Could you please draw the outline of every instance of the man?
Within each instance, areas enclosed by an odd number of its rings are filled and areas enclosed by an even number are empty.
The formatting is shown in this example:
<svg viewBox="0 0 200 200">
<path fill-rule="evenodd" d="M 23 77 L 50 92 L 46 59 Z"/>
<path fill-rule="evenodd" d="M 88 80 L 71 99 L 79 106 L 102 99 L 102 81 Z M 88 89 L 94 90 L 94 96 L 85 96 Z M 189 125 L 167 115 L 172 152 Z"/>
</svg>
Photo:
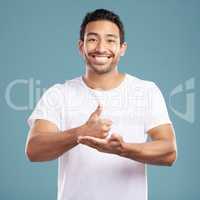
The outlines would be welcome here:
<svg viewBox="0 0 200 200">
<path fill-rule="evenodd" d="M 176 159 L 176 143 L 174 131 L 167 110 L 164 99 L 159 89 L 153 82 L 142 80 L 131 75 L 120 73 L 117 66 L 121 57 L 125 53 L 127 46 L 124 40 L 124 30 L 122 22 L 117 15 L 110 11 L 102 9 L 98 9 L 86 15 L 81 25 L 79 47 L 81 54 L 85 60 L 86 66 L 85 75 L 67 81 L 63 84 L 57 84 L 46 91 L 28 120 L 30 127 L 30 132 L 27 140 L 26 149 L 26 153 L 29 159 L 35 162 L 52 160 L 58 158 L 59 163 L 58 178 L 58 200 L 130 200 L 134 199 L 139 200 L 147 200 L 146 164 L 162 165 L 171 166 Z M 148 135 L 152 139 L 147 141 Z"/>
</svg>

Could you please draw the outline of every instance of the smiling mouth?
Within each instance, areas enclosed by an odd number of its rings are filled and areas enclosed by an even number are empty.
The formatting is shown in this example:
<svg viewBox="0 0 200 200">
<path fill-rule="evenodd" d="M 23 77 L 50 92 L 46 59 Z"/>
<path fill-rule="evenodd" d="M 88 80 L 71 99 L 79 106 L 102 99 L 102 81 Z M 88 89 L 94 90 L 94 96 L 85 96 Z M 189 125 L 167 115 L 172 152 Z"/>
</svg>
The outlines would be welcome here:
<svg viewBox="0 0 200 200">
<path fill-rule="evenodd" d="M 90 55 L 94 58 L 107 58 L 109 59 L 113 56 L 109 55 Z"/>
<path fill-rule="evenodd" d="M 107 55 L 103 54 L 105 55 L 91 54 L 90 57 L 92 58 L 92 62 L 99 65 L 103 65 L 109 62 L 110 62 L 110 60 L 112 57 L 112 55 Z"/>
</svg>

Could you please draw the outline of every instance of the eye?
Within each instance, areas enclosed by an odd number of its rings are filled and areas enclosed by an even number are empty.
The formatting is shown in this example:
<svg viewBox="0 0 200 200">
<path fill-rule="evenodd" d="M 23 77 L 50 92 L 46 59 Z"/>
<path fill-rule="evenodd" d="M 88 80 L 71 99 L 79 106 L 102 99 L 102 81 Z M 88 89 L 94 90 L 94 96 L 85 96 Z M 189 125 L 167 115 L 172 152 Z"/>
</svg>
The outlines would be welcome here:
<svg viewBox="0 0 200 200">
<path fill-rule="evenodd" d="M 112 39 L 108 39 L 107 42 L 110 43 L 115 43 L 116 41 Z"/>
<path fill-rule="evenodd" d="M 95 42 L 97 40 L 94 38 L 90 38 L 86 41 L 91 42 Z"/>
</svg>

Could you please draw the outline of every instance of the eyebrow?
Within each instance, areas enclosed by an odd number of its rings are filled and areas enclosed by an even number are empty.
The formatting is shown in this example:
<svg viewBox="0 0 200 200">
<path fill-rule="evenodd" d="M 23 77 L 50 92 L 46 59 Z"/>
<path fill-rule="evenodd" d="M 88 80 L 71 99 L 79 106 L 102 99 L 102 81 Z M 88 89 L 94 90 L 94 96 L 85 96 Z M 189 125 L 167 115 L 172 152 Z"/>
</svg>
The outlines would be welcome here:
<svg viewBox="0 0 200 200">
<path fill-rule="evenodd" d="M 98 36 L 98 34 L 94 32 L 90 32 L 86 34 L 88 35 L 87 36 L 93 35 Z"/>
<path fill-rule="evenodd" d="M 97 36 L 98 36 L 98 34 L 94 32 L 90 32 L 86 34 L 88 35 L 86 36 L 92 36 L 90 35 Z M 106 34 L 107 37 L 111 37 L 118 38 L 118 36 L 113 34 Z"/>
<path fill-rule="evenodd" d="M 113 34 L 106 34 L 106 36 L 111 37 L 118 38 L 118 36 Z"/>
</svg>

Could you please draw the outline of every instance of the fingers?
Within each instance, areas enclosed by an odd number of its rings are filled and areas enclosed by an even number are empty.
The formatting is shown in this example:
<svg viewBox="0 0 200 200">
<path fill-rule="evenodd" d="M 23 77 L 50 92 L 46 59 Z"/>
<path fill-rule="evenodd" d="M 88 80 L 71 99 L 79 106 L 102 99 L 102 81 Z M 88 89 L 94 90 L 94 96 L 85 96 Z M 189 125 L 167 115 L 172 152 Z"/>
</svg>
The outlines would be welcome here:
<svg viewBox="0 0 200 200">
<path fill-rule="evenodd" d="M 117 141 L 121 143 L 122 141 L 123 143 L 123 137 L 120 135 L 116 133 L 112 133 L 109 139 L 109 141 Z"/>
<path fill-rule="evenodd" d="M 105 138 L 110 134 L 108 132 L 104 132 L 100 138 L 104 139 Z"/>
<path fill-rule="evenodd" d="M 108 139 L 102 139 L 94 137 L 88 136 L 80 136 L 77 141 L 81 144 L 86 145 L 95 149 L 101 152 L 108 153 L 113 153 L 119 155 L 120 155 L 120 154 L 122 150 L 122 146 L 120 142 L 118 141 L 116 141 L 108 142 Z"/>
<path fill-rule="evenodd" d="M 89 146 L 100 146 L 105 144 L 106 142 L 106 140 L 104 139 L 97 138 L 89 136 L 79 136 L 77 140 L 78 143 L 85 144 Z"/>
<path fill-rule="evenodd" d="M 124 147 L 124 142 L 122 136 L 116 133 L 112 133 L 114 134 L 111 134 L 110 138 L 107 139 L 109 144 L 113 149 L 114 147 L 117 151 L 121 152 Z"/>
<path fill-rule="evenodd" d="M 111 120 L 107 119 L 100 119 L 99 121 L 101 125 L 101 131 L 104 132 L 105 136 L 103 137 L 107 137 L 108 136 L 108 132 L 111 130 L 112 122 Z"/>
<path fill-rule="evenodd" d="M 120 147 L 121 145 L 122 144 L 118 141 L 111 141 L 109 142 L 110 146 L 115 147 Z"/>
<path fill-rule="evenodd" d="M 111 125 L 107 125 L 103 124 L 102 126 L 101 124 L 101 130 L 104 132 L 109 132 L 111 128 Z"/>
<path fill-rule="evenodd" d="M 106 138 L 109 134 L 108 132 L 111 130 L 112 122 L 110 119 L 102 119 L 100 116 L 100 115 L 102 112 L 102 105 L 100 104 L 99 103 L 95 111 L 90 115 L 89 119 L 86 123 L 88 128 L 88 132 L 87 135 L 91 135 L 100 138 Z"/>
<path fill-rule="evenodd" d="M 99 117 L 101 113 L 103 108 L 101 104 L 98 104 L 98 105 L 96 109 L 91 115 L 91 117 L 96 117 L 94 116 Z"/>
<path fill-rule="evenodd" d="M 110 126 L 111 126 L 113 122 L 111 121 L 113 120 L 103 118 L 103 119 L 100 120 L 102 124 L 104 124 Z"/>
<path fill-rule="evenodd" d="M 112 139 L 122 139 L 122 136 L 116 133 L 112 133 L 111 136 Z"/>
<path fill-rule="evenodd" d="M 108 119 L 101 119 L 98 121 L 102 124 L 101 125 L 103 131 L 108 131 L 106 132 L 110 131 L 112 125 L 112 121 Z"/>
</svg>

